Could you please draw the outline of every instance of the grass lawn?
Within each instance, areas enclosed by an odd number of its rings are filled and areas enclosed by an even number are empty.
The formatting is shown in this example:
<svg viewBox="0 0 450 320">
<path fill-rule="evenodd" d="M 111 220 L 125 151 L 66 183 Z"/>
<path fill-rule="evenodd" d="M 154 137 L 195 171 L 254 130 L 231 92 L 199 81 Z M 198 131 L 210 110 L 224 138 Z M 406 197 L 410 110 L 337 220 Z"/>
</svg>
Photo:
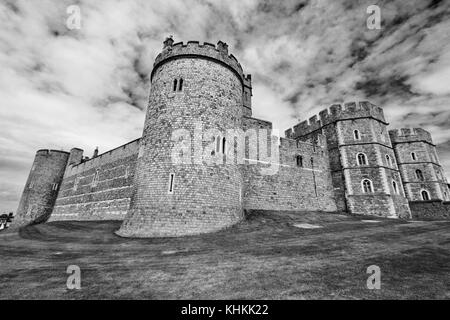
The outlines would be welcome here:
<svg viewBox="0 0 450 320">
<path fill-rule="evenodd" d="M 0 232 L 0 299 L 246 299 L 450 299 L 450 221 L 405 222 L 396 220 L 371 218 L 318 213 L 257 212 L 245 221 L 229 229 L 217 233 L 190 237 L 162 239 L 130 239 L 117 237 L 113 232 L 119 228 L 121 222 L 56 222 L 24 228 L 17 232 Z M 68 290 L 66 286 L 67 277 L 66 270 L 69 265 L 78 265 L 81 269 L 81 290 Z M 366 288 L 367 268 L 372 264 L 381 268 L 381 290 L 370 290 Z M 322 228 L 300 228 L 293 225 L 315 225 Z"/>
</svg>

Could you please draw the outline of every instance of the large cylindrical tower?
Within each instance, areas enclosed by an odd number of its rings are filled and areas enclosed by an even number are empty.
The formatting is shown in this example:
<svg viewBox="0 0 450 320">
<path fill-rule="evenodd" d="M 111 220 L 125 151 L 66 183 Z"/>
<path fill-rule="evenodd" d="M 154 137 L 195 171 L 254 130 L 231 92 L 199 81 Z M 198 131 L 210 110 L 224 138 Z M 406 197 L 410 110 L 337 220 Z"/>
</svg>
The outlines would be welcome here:
<svg viewBox="0 0 450 320">
<path fill-rule="evenodd" d="M 33 224 L 41 223 L 47 221 L 51 214 L 66 167 L 69 156 L 68 152 L 53 150 L 39 150 L 36 154 L 31 170 L 22 195 L 16 215 L 11 227 L 18 227 Z"/>
<path fill-rule="evenodd" d="M 224 153 L 228 152 L 225 139 L 227 129 L 242 129 L 244 78 L 240 64 L 232 55 L 228 55 L 227 45 L 220 41 L 217 46 L 205 42 L 202 46 L 197 42 L 180 43 L 174 44 L 172 39 L 166 39 L 163 51 L 157 56 L 151 76 L 151 87 L 147 112 L 135 176 L 135 187 L 128 215 L 118 233 L 122 236 L 139 237 L 166 237 L 196 234 L 215 231 L 231 225 L 242 219 L 242 177 L 237 163 L 205 163 L 204 155 L 224 159 Z M 181 163 L 177 163 L 173 155 L 181 156 L 185 160 Z M 186 148 L 180 151 L 175 149 L 180 143 L 180 139 Z M 211 150 L 207 147 L 217 143 L 218 147 Z"/>
</svg>

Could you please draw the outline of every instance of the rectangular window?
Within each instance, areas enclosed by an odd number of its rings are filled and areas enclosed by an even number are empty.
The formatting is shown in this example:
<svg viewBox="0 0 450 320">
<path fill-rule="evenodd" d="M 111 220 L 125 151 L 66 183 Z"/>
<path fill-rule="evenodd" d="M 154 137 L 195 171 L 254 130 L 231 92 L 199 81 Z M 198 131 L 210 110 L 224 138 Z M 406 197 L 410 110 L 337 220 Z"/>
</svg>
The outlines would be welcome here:
<svg viewBox="0 0 450 320">
<path fill-rule="evenodd" d="M 79 179 L 77 176 L 74 181 L 73 191 L 77 191 L 79 180 Z"/>
<path fill-rule="evenodd" d="M 96 187 L 98 183 L 99 179 L 99 170 L 96 170 L 96 172 L 93 179 L 92 183 L 92 187 Z"/>
<path fill-rule="evenodd" d="M 29 189 L 32 189 L 34 185 L 34 183 L 32 180 L 29 185 Z"/>
<path fill-rule="evenodd" d="M 53 183 L 52 185 L 52 189 L 53 191 L 57 191 L 59 185 L 57 184 L 59 183 Z"/>
<path fill-rule="evenodd" d="M 175 175 L 176 174 L 172 173 L 170 175 L 169 181 L 169 185 L 168 192 L 169 194 L 173 194 L 174 186 L 174 181 Z"/>
</svg>

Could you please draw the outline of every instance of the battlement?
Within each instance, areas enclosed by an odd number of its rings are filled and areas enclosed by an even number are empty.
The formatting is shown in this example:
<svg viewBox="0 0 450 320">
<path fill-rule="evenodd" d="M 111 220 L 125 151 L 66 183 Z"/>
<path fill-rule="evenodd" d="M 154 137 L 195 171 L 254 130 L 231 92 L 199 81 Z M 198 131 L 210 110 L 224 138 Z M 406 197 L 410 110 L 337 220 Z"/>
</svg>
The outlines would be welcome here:
<svg viewBox="0 0 450 320">
<path fill-rule="evenodd" d="M 382 122 L 387 125 L 382 108 L 373 104 L 368 101 L 361 101 L 359 102 L 350 102 L 346 103 L 342 106 L 341 104 L 333 104 L 328 108 L 321 111 L 319 115 L 315 115 L 307 120 L 301 122 L 292 128 L 285 131 L 286 137 L 297 138 L 308 134 L 314 131 L 321 129 L 322 127 L 340 120 L 352 120 L 360 118 L 372 118 Z"/>
<path fill-rule="evenodd" d="M 193 56 L 203 57 L 214 60 L 227 66 L 238 75 L 243 85 L 250 84 L 251 87 L 251 75 L 244 76 L 242 67 L 236 58 L 232 54 L 228 54 L 228 45 L 220 40 L 216 45 L 206 42 L 202 44 L 198 41 L 188 41 L 185 45 L 183 42 L 173 43 L 173 39 L 169 38 L 164 41 L 164 47 L 162 52 L 156 57 L 151 75 L 152 79 L 155 71 L 166 61 L 180 57 Z"/>
<path fill-rule="evenodd" d="M 67 169 L 66 176 L 71 176 L 92 168 L 97 167 L 101 164 L 105 164 L 116 160 L 125 156 L 130 156 L 138 153 L 140 138 L 111 150 L 99 155 L 98 156 L 69 167 Z"/>
<path fill-rule="evenodd" d="M 53 153 L 68 155 L 70 153 L 65 151 L 60 150 L 46 149 L 41 149 L 36 152 L 36 155 L 49 155 Z"/>
<path fill-rule="evenodd" d="M 389 131 L 390 138 L 393 144 L 398 143 L 406 142 L 423 141 L 434 145 L 432 139 L 431 134 L 427 131 L 421 128 L 401 128 L 399 129 L 394 129 Z"/>
</svg>

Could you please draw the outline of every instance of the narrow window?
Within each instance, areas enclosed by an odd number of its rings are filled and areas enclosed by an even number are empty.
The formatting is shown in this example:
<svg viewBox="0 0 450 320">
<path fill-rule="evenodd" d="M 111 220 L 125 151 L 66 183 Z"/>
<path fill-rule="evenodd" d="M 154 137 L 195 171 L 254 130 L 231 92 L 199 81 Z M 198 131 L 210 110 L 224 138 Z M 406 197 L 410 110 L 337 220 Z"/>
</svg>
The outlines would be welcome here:
<svg viewBox="0 0 450 320">
<path fill-rule="evenodd" d="M 386 155 L 386 162 L 387 166 L 392 166 L 392 164 L 391 159 L 389 155 Z"/>
<path fill-rule="evenodd" d="M 422 171 L 418 169 L 416 171 L 416 176 L 418 180 L 423 181 L 424 181 L 424 177 Z"/>
<path fill-rule="evenodd" d="M 312 166 L 314 166 L 314 159 L 311 157 L 310 161 Z"/>
<path fill-rule="evenodd" d="M 430 196 L 428 192 L 425 190 L 424 189 L 421 193 L 422 198 L 425 202 L 426 201 L 430 200 Z"/>
<path fill-rule="evenodd" d="M 53 191 L 57 191 L 58 187 L 58 183 L 53 183 L 52 185 L 52 189 Z"/>
<path fill-rule="evenodd" d="M 370 180 L 366 179 L 365 178 L 362 182 L 362 189 L 363 193 L 371 193 L 373 192 L 373 188 L 372 183 Z"/>
<path fill-rule="evenodd" d="M 29 189 L 32 189 L 34 185 L 34 181 L 31 181 L 29 185 Z"/>
<path fill-rule="evenodd" d="M 225 136 L 222 140 L 222 153 L 225 154 L 226 152 L 226 140 Z"/>
<path fill-rule="evenodd" d="M 216 138 L 216 153 L 219 153 L 220 152 L 220 148 L 221 138 L 222 137 L 218 136 Z"/>
<path fill-rule="evenodd" d="M 398 194 L 398 191 L 397 184 L 394 180 L 392 183 L 394 192 L 394 194 Z"/>
<path fill-rule="evenodd" d="M 356 140 L 360 140 L 360 134 L 359 130 L 354 130 L 354 139 Z"/>
<path fill-rule="evenodd" d="M 99 178 L 99 170 L 97 169 L 92 182 L 92 187 L 93 187 L 97 186 Z"/>
<path fill-rule="evenodd" d="M 296 158 L 296 163 L 298 167 L 303 167 L 303 157 L 299 155 L 297 155 Z"/>
<path fill-rule="evenodd" d="M 76 191 L 78 187 L 79 179 L 77 176 L 74 181 L 73 191 Z"/>
<path fill-rule="evenodd" d="M 367 163 L 367 159 L 365 154 L 361 153 L 360 152 L 357 156 L 357 159 L 358 165 L 363 166 L 361 165 L 366 165 Z"/>
<path fill-rule="evenodd" d="M 177 79 L 174 80 L 173 91 L 175 91 L 177 90 Z"/>
<path fill-rule="evenodd" d="M 171 194 L 173 193 L 174 185 L 174 179 L 175 175 L 176 174 L 172 173 L 171 172 L 169 180 L 169 184 L 168 193 Z"/>
<path fill-rule="evenodd" d="M 414 152 L 412 152 L 411 155 L 412 160 L 416 161 L 417 157 L 416 158 L 416 153 Z"/>
<path fill-rule="evenodd" d="M 444 199 L 447 200 L 447 192 L 444 192 Z"/>
<path fill-rule="evenodd" d="M 179 83 L 179 91 L 182 91 L 183 87 L 183 80 L 184 79 L 180 78 Z"/>
</svg>

